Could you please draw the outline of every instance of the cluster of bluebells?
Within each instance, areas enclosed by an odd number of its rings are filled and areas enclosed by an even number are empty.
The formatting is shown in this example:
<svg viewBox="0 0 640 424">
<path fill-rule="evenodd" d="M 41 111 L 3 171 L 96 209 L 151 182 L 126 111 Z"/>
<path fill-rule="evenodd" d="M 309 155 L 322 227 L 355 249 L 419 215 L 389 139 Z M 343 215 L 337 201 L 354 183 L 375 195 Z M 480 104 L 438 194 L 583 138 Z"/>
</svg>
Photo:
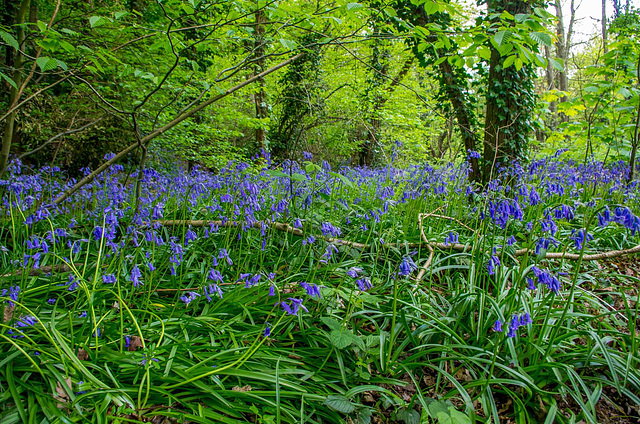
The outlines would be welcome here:
<svg viewBox="0 0 640 424">
<path fill-rule="evenodd" d="M 319 286 L 314 283 L 315 284 L 310 284 L 304 281 L 299 283 L 300 285 L 306 292 L 310 297 L 315 297 L 320 298 L 322 297 L 320 291 L 321 286 Z"/>
<path fill-rule="evenodd" d="M 511 319 L 507 328 L 507 336 L 511 338 L 516 337 L 518 329 L 527 325 L 533 322 L 529 313 L 526 312 L 520 315 L 514 314 Z M 502 320 L 496 320 L 493 327 L 493 331 L 500 332 L 504 332 Z"/>
<path fill-rule="evenodd" d="M 541 270 L 541 269 L 533 265 L 532 270 L 539 283 L 545 286 L 556 295 L 560 293 L 561 283 L 559 279 L 555 276 L 545 270 Z M 532 280 L 527 287 L 531 289 L 534 288 Z"/>
<path fill-rule="evenodd" d="M 407 256 L 404 256 L 400 264 L 399 269 L 399 274 L 402 276 L 407 276 L 417 269 L 417 266 L 413 260 L 409 255 L 405 255 Z"/>
<path fill-rule="evenodd" d="M 244 282 L 245 286 L 245 288 L 249 288 L 254 286 L 259 283 L 259 282 L 261 278 L 261 274 L 257 273 L 258 274 L 245 273 L 241 273 L 238 282 Z"/>
<path fill-rule="evenodd" d="M 188 292 L 181 296 L 180 295 L 180 299 L 184 302 L 185 306 L 187 306 L 198 297 L 201 295 L 196 292 L 192 291 L 188 291 Z"/>
<path fill-rule="evenodd" d="M 361 268 L 356 267 L 352 267 L 347 271 L 347 275 L 352 278 L 355 282 L 357 286 L 360 291 L 367 291 L 372 288 L 371 280 L 366 276 L 362 275 L 363 271 Z"/>
<path fill-rule="evenodd" d="M 24 337 L 23 333 L 23 329 L 34 326 L 38 321 L 37 317 L 30 315 L 21 318 L 16 321 L 13 329 L 8 330 L 8 334 L 11 334 L 11 338 L 22 338 Z"/>
<path fill-rule="evenodd" d="M 499 258 L 496 253 L 495 247 L 487 265 L 488 274 L 490 275 L 494 275 L 497 269 L 500 267 L 501 263 Z"/>
<path fill-rule="evenodd" d="M 49 177 L 61 173 L 59 169 L 45 168 L 33 175 L 22 174 L 19 161 L 11 164 L 9 178 L 0 182 L 10 195 L 3 197 L 1 213 L 9 215 L 14 207 L 29 214 L 24 223 L 35 232 L 37 223 L 68 215 L 76 210 L 83 215 L 82 225 L 72 218 L 62 227 L 29 236 L 19 251 L 25 255 L 15 258 L 15 266 L 38 268 L 41 263 L 51 264 L 54 250 L 72 263 L 90 246 L 104 244 L 106 258 L 120 258 L 131 264 L 137 261 L 125 255 L 125 246 L 136 246 L 147 258 L 132 265 L 128 274 L 115 272 L 102 275 L 103 284 L 130 283 L 134 288 L 143 285 L 143 271 L 149 282 L 155 271 L 162 275 L 176 275 L 180 265 L 187 262 L 205 239 L 220 237 L 220 228 L 233 227 L 233 241 L 256 237 L 267 250 L 268 227 L 275 222 L 292 222 L 295 229 L 305 229 L 303 237 L 296 237 L 294 242 L 311 247 L 309 251 L 324 253 L 321 261 L 335 260 L 337 247 L 326 239 L 338 237 L 355 238 L 363 231 L 378 230 L 385 214 L 404 203 L 429 198 L 442 200 L 449 196 L 477 193 L 487 206 L 469 213 L 469 219 L 479 213 L 486 223 L 506 230 L 513 223 L 531 230 L 539 225 L 542 233 L 534 236 L 536 254 L 559 244 L 558 223 L 572 221 L 580 213 L 580 197 L 587 187 L 603 185 L 609 193 L 629 194 L 638 187 L 626 184 L 628 169 L 622 164 L 576 163 L 558 161 L 556 157 L 533 162 L 526 170 L 515 164 L 502 170 L 504 174 L 489 183 L 486 191 L 479 192 L 464 178 L 470 164 L 459 166 L 451 164 L 438 168 L 424 164 L 401 169 L 391 166 L 381 169 L 344 167 L 336 171 L 360 189 L 348 196 L 326 162 L 311 177 L 297 162 L 285 161 L 280 168 L 285 174 L 295 173 L 304 176 L 300 181 L 252 172 L 246 163 L 231 163 L 215 174 L 197 169 L 177 176 L 144 168 L 139 209 L 131 208 L 131 186 L 125 186 L 119 173 L 124 169 L 118 164 L 57 207 L 43 207 L 46 197 L 64 190 L 72 183 Z M 179 298 L 187 306 L 200 296 L 211 302 L 214 297 L 222 298 L 223 274 L 238 276 L 247 288 L 264 282 L 259 271 L 228 270 L 234 263 L 224 247 L 213 253 L 206 282 L 199 291 L 188 291 Z M 201 229 L 188 227 L 181 238 L 168 236 L 179 232 L 166 231 L 157 220 L 175 215 L 176 205 L 188 215 L 216 221 Z M 628 228 L 634 236 L 640 229 L 640 219 L 628 208 L 618 207 L 612 211 L 606 208 L 598 216 L 598 224 L 603 227 L 613 222 Z M 538 283 L 557 295 L 561 287 L 560 279 L 547 271 L 532 267 L 534 278 L 527 278 L 527 287 L 533 291 Z M 305 222 L 294 216 L 292 205 L 308 210 L 321 201 L 323 208 L 332 208 L 325 217 L 306 218 Z M 360 268 L 351 268 L 347 273 L 358 290 L 367 291 L 373 284 Z M 302 299 L 289 298 L 277 304 L 288 316 L 307 311 Z M 559 206 L 544 210 L 543 218 L 522 222 L 532 207 L 543 203 L 543 196 Z M 526 314 L 512 317 L 506 333 L 512 338 L 520 326 L 528 324 L 531 318 Z M 411 256 L 404 256 L 399 265 L 399 275 L 408 276 L 418 268 Z M 593 237 L 584 230 L 575 230 L 570 238 L 579 250 Z M 73 296 L 81 279 L 71 274 L 59 297 Z M 1 292 L 11 306 L 18 301 L 20 286 L 13 286 Z M 319 298 L 321 286 L 301 281 L 300 286 L 309 297 Z M 488 274 L 494 274 L 502 264 L 495 250 L 487 263 Z M 16 329 L 34 325 L 36 317 L 23 317 L 15 323 Z M 445 245 L 459 243 L 458 234 L 451 232 L 445 238 Z M 276 296 L 277 286 L 269 281 L 269 296 Z M 480 158 L 479 152 L 467 151 L 467 158 Z M 59 293 L 54 293 L 47 303 L 56 304 Z M 517 242 L 511 235 L 505 242 L 510 246 Z M 270 336 L 271 327 L 267 322 L 264 336 Z M 335 200 L 332 204 L 322 201 L 328 196 Z M 271 164 L 268 154 L 263 152 L 266 163 Z M 312 160 L 311 154 L 304 154 L 306 160 Z"/>
<path fill-rule="evenodd" d="M 635 235 L 640 229 L 640 218 L 631 212 L 631 210 L 627 207 L 615 207 L 613 214 L 607 206 L 602 212 L 598 214 L 598 225 L 601 227 L 605 227 L 609 225 L 609 223 L 613 222 L 623 226 L 631 230 L 632 235 Z"/>
<path fill-rule="evenodd" d="M 449 233 L 446 237 L 444 243 L 447 246 L 459 243 L 459 237 L 457 233 L 449 232 Z"/>
<path fill-rule="evenodd" d="M 8 292 L 9 296 L 9 300 L 7 300 L 9 306 L 15 306 L 14 302 L 18 301 L 19 294 L 20 292 L 20 288 L 17 284 L 16 286 L 10 286 L 10 289 L 3 289 L 1 297 L 5 297 Z"/>
<path fill-rule="evenodd" d="M 280 302 L 280 306 L 287 315 L 298 315 L 299 310 L 301 309 L 308 313 L 308 309 L 303 305 L 303 300 L 295 298 L 288 298 L 289 303 L 285 302 Z"/>
<path fill-rule="evenodd" d="M 587 232 L 583 229 L 578 230 L 573 230 L 570 239 L 574 240 L 576 250 L 581 250 L 585 246 L 587 242 L 593 240 L 593 236 Z"/>
<path fill-rule="evenodd" d="M 467 149 L 467 155 L 469 159 L 481 159 L 481 155 L 479 152 L 471 150 L 472 149 Z"/>
</svg>

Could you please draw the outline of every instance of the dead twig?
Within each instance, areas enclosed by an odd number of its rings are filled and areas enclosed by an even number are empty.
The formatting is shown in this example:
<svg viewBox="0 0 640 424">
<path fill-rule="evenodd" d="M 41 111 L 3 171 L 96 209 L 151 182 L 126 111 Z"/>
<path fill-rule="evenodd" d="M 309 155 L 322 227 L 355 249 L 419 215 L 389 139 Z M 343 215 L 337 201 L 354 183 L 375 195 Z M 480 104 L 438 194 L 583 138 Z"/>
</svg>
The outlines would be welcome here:
<svg viewBox="0 0 640 424">
<path fill-rule="evenodd" d="M 65 264 L 58 264 L 54 265 L 46 265 L 39 268 L 34 268 L 29 271 L 29 276 L 37 276 L 54 272 L 66 272 L 74 270 L 69 265 Z M 7 274 L 0 276 L 3 278 L 21 275 L 24 271 L 24 269 L 19 269 Z M 76 263 L 73 267 L 81 267 L 84 263 Z"/>
<path fill-rule="evenodd" d="M 285 232 L 304 237 L 305 233 L 300 229 L 295 228 L 285 223 L 259 221 L 249 224 L 245 222 L 235 221 L 205 220 L 159 220 L 152 222 L 165 226 L 173 226 L 190 225 L 193 227 L 202 227 L 213 224 L 222 227 L 240 227 L 249 225 L 254 228 L 270 227 Z M 410 248 L 415 248 L 424 247 L 446 251 L 450 250 L 462 252 L 466 252 L 472 250 L 472 246 L 468 244 L 454 243 L 444 243 L 428 241 L 421 226 L 421 231 L 422 241 L 408 243 L 404 242 L 396 243 L 387 243 L 383 246 L 391 247 L 406 246 Z M 594 254 L 586 254 L 582 256 L 582 261 L 592 261 L 604 259 L 608 259 L 640 252 L 640 244 L 631 248 L 611 251 Z M 539 256 L 543 259 L 553 259 L 576 260 L 580 259 L 580 254 L 567 252 L 547 252 Z M 372 245 L 343 239 L 331 238 L 321 238 L 327 242 L 339 245 L 344 245 L 361 249 L 369 249 Z M 530 254 L 535 255 L 534 251 L 530 249 L 521 249 L 515 251 L 514 256 L 517 257 Z M 422 219 L 431 214 L 421 214 Z M 423 221 L 419 218 L 420 223 Z"/>
</svg>

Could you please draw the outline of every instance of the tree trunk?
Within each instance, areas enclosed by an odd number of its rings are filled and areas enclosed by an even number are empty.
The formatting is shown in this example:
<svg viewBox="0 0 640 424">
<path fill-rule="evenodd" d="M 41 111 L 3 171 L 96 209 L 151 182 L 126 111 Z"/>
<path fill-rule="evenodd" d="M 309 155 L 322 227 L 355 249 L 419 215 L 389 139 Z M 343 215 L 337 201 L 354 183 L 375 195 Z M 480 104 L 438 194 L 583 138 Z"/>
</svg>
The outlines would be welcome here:
<svg viewBox="0 0 640 424">
<path fill-rule="evenodd" d="M 358 155 L 358 161 L 361 166 L 367 166 L 372 164 L 374 160 L 374 147 L 379 144 L 379 134 L 381 125 L 380 112 L 385 102 L 382 87 L 385 83 L 388 77 L 388 54 L 384 49 L 380 40 L 381 33 L 376 22 L 373 22 L 373 41 L 371 61 L 371 66 L 372 74 L 368 85 L 366 118 L 365 127 L 365 140 L 360 147 Z"/>
<path fill-rule="evenodd" d="M 605 55 L 608 53 L 608 40 L 607 27 L 606 4 L 607 0 L 602 0 L 602 5 L 601 10 L 602 14 L 601 23 L 602 29 L 602 33 L 603 51 Z"/>
<path fill-rule="evenodd" d="M 0 177 L 1 179 L 6 171 L 14 135 L 15 120 L 17 111 L 13 111 L 6 118 L 3 136 L 2 146 L 0 152 Z M 21 50 L 24 51 L 25 33 L 24 28 L 20 25 L 25 22 L 27 15 L 30 10 L 30 0 L 23 0 L 16 19 L 17 31 L 17 40 Z M 19 51 L 15 51 L 13 80 L 18 88 L 22 85 L 22 76 L 23 54 Z M 10 91 L 9 100 L 9 108 L 13 107 L 18 102 L 18 89 L 12 87 Z"/>
<path fill-rule="evenodd" d="M 255 34 L 254 49 L 256 61 L 255 64 L 255 75 L 260 74 L 265 68 L 265 41 L 264 37 L 265 31 L 264 23 L 266 22 L 266 17 L 263 9 L 259 9 L 255 14 Z M 265 83 L 264 78 L 259 78 L 257 82 L 258 86 L 258 90 L 254 96 L 256 116 L 257 120 L 262 120 L 268 117 L 268 109 L 265 88 Z M 265 129 L 260 121 L 256 130 L 256 148 L 260 151 L 267 152 Z"/>
<path fill-rule="evenodd" d="M 629 165 L 630 165 L 629 182 L 632 182 L 635 177 L 635 162 L 637 151 L 638 146 L 640 143 L 640 99 L 639 97 L 636 113 L 636 120 L 634 128 L 634 133 L 632 141 L 632 147 L 630 160 Z M 636 64 L 636 73 L 638 85 L 640 86 L 640 55 Z"/>
<path fill-rule="evenodd" d="M 476 151 L 476 136 L 473 123 L 472 111 L 466 100 L 465 92 L 459 82 L 455 80 L 452 66 L 447 59 L 439 63 L 439 70 L 443 79 L 446 93 L 451 103 L 465 149 L 466 150 Z M 468 158 L 471 164 L 471 168 L 469 176 L 470 180 L 476 182 L 480 181 L 480 172 L 478 158 Z"/>
<path fill-rule="evenodd" d="M 556 56 L 563 61 L 563 69 L 557 72 L 557 89 L 564 93 L 560 97 L 559 101 L 562 103 L 567 101 L 568 99 L 565 93 L 568 92 L 567 64 L 568 56 L 568 51 L 567 38 L 565 32 L 562 8 L 560 0 L 555 0 L 555 4 L 557 20 L 556 31 L 557 38 L 556 43 Z M 558 116 L 560 122 L 568 122 L 568 117 L 564 113 L 560 113 Z"/>
<path fill-rule="evenodd" d="M 500 53 L 492 44 L 487 85 L 485 125 L 484 130 L 483 181 L 487 182 L 493 175 L 493 168 L 495 164 L 507 165 L 514 160 L 521 160 L 526 153 L 527 138 L 531 128 L 531 115 L 534 105 L 532 79 L 533 70 L 530 65 L 525 65 L 518 71 L 515 64 L 505 69 L 502 65 L 504 61 Z M 495 13 L 499 14 L 505 11 L 513 15 L 531 13 L 531 5 L 525 0 L 489 0 L 488 5 L 489 13 Z"/>
</svg>

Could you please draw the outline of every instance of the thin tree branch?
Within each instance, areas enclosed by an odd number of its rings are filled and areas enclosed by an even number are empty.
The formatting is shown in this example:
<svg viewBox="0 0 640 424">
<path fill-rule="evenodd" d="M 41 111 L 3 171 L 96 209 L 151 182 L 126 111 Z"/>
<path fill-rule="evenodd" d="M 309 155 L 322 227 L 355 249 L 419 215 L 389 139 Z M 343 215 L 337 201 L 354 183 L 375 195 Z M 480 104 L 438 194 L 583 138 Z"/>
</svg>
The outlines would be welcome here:
<svg viewBox="0 0 640 424">
<path fill-rule="evenodd" d="M 248 79 L 181 114 L 168 123 L 149 134 L 141 139 L 141 143 L 146 144 L 155 138 L 161 135 L 183 121 L 191 117 L 202 110 L 221 99 L 270 74 L 286 66 L 304 54 L 300 53 Z M 139 145 L 138 140 L 117 154 L 69 189 L 64 192 L 52 202 L 54 205 L 58 205 L 79 189 L 94 180 L 100 174 L 107 169 L 114 163 L 136 149 Z"/>
</svg>

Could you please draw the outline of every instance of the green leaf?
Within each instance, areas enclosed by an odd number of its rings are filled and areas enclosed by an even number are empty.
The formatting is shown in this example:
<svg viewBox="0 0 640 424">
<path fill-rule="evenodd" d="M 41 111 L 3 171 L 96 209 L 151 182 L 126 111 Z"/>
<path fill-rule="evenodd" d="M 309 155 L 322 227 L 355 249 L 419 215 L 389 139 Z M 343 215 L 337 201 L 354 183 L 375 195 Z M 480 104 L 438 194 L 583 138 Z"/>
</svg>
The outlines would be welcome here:
<svg viewBox="0 0 640 424">
<path fill-rule="evenodd" d="M 584 88 L 584 91 L 590 93 L 596 93 L 600 90 L 599 89 L 597 86 L 591 85 Z"/>
<path fill-rule="evenodd" d="M 353 337 L 353 333 L 348 330 L 341 330 L 332 330 L 330 334 L 330 341 L 332 345 L 339 349 L 343 349 L 349 346 L 354 342 Z"/>
<path fill-rule="evenodd" d="M 396 414 L 396 419 L 404 421 L 407 424 L 420 424 L 420 414 L 416 411 L 412 409 L 406 408 L 401 408 Z"/>
<path fill-rule="evenodd" d="M 551 37 L 547 34 L 542 32 L 534 32 L 530 33 L 531 38 L 539 44 L 544 44 L 544 45 L 549 47 L 552 45 L 552 41 Z"/>
<path fill-rule="evenodd" d="M 366 348 L 364 341 L 361 337 L 355 334 L 351 333 L 350 332 L 351 335 L 352 343 L 355 343 L 360 350 L 364 351 Z"/>
<path fill-rule="evenodd" d="M 360 409 L 358 412 L 357 423 L 360 424 L 368 424 L 371 422 L 372 414 L 371 410 L 367 408 L 368 409 Z"/>
<path fill-rule="evenodd" d="M 346 7 L 348 11 L 362 9 L 364 6 L 362 4 L 358 3 L 348 3 Z"/>
<path fill-rule="evenodd" d="M 347 414 L 351 413 L 355 411 L 355 407 L 345 396 L 341 395 L 328 395 L 324 403 L 324 404 L 337 411 L 342 413 Z"/>
<path fill-rule="evenodd" d="M 306 176 L 303 175 L 298 173 L 293 173 L 290 177 L 291 179 L 302 182 L 306 182 L 307 180 Z"/>
<path fill-rule="evenodd" d="M 295 41 L 287 39 L 281 38 L 279 39 L 280 43 L 286 48 L 290 50 L 292 50 L 296 48 L 296 44 Z"/>
<path fill-rule="evenodd" d="M 58 67 L 58 61 L 55 59 L 45 56 L 43 56 L 36 59 L 36 63 L 40 68 L 42 72 L 44 72 L 52 70 Z"/>
<path fill-rule="evenodd" d="M 13 88 L 17 90 L 18 88 L 14 80 L 1 72 L 0 73 L 0 77 L 9 83 Z"/>
<path fill-rule="evenodd" d="M 112 22 L 113 21 L 109 18 L 101 16 L 93 16 L 89 18 L 90 27 L 93 28 L 99 27 Z"/>
<path fill-rule="evenodd" d="M 7 32 L 3 31 L 0 31 L 0 38 L 6 43 L 12 47 L 16 50 L 19 50 L 19 45 L 17 41 L 12 35 Z"/>
<path fill-rule="evenodd" d="M 438 414 L 441 413 L 448 415 L 448 407 L 451 405 L 443 401 L 433 401 L 428 404 L 428 412 L 431 418 L 437 418 Z"/>
<path fill-rule="evenodd" d="M 438 424 L 453 424 L 452 417 L 445 412 L 439 411 L 441 412 L 438 412 L 436 417 L 438 421 Z"/>
<path fill-rule="evenodd" d="M 320 318 L 322 322 L 326 325 L 332 330 L 338 330 L 338 332 L 341 328 L 341 323 L 336 319 L 331 317 L 327 317 L 325 316 Z"/>
<path fill-rule="evenodd" d="M 350 188 L 353 188 L 353 183 L 347 178 L 343 175 L 339 173 L 334 172 L 330 172 L 330 175 L 341 180 L 344 185 Z"/>
<path fill-rule="evenodd" d="M 383 9 L 387 16 L 392 17 L 396 17 L 397 15 L 397 14 L 396 10 L 392 7 L 386 7 Z"/>
<path fill-rule="evenodd" d="M 561 71 L 565 70 L 564 69 L 564 61 L 561 59 L 557 59 L 551 58 L 549 59 L 554 69 Z"/>
<path fill-rule="evenodd" d="M 522 59 L 518 57 L 515 62 L 516 70 L 519 71 L 520 71 L 524 63 Z"/>
<path fill-rule="evenodd" d="M 517 57 L 516 55 L 511 55 L 504 60 L 503 64 L 503 68 L 505 69 L 512 65 L 515 61 Z"/>
<path fill-rule="evenodd" d="M 312 175 L 317 173 L 321 168 L 311 162 L 306 162 L 305 167 L 305 172 Z"/>
<path fill-rule="evenodd" d="M 66 71 L 68 68 L 65 62 L 58 59 L 55 59 L 57 66 Z"/>
<path fill-rule="evenodd" d="M 289 175 L 281 171 L 277 170 L 266 170 L 265 173 L 266 174 L 273 177 L 284 178 L 289 178 Z M 136 74 L 138 71 L 139 70 L 136 70 Z"/>
<path fill-rule="evenodd" d="M 428 16 L 429 15 L 436 13 L 439 11 L 439 7 L 438 3 L 432 1 L 428 1 L 424 3 L 424 9 Z"/>
<path fill-rule="evenodd" d="M 485 47 L 480 47 L 477 51 L 478 56 L 483 59 L 488 60 L 490 60 L 491 56 L 491 52 L 489 48 Z"/>
<path fill-rule="evenodd" d="M 456 410 L 454 406 L 450 406 L 449 409 L 451 420 L 453 424 L 471 424 L 472 422 L 470 418 L 464 413 L 457 410 Z"/>
<path fill-rule="evenodd" d="M 511 31 L 506 30 L 502 30 L 502 31 L 497 32 L 494 37 L 494 40 L 497 44 L 499 46 L 506 42 L 510 39 L 512 35 Z"/>
<path fill-rule="evenodd" d="M 514 18 L 515 18 L 515 21 L 520 23 L 524 21 L 530 15 L 526 14 L 516 14 Z"/>
</svg>

